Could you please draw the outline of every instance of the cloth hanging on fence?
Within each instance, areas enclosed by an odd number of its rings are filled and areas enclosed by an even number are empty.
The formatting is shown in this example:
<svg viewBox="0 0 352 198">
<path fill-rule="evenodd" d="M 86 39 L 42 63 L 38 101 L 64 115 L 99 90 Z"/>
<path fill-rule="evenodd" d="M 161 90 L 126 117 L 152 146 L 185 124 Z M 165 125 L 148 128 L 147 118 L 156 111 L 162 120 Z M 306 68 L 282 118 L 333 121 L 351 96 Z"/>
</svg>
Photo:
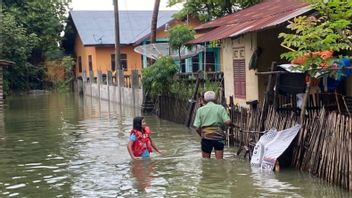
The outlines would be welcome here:
<svg viewBox="0 0 352 198">
<path fill-rule="evenodd" d="M 251 165 L 254 166 L 260 167 L 265 170 L 273 170 L 276 161 L 288 147 L 297 134 L 301 127 L 300 123 L 295 125 L 296 126 L 280 131 L 275 130 L 277 129 L 271 129 L 260 138 L 255 147 L 253 153 L 251 161 Z"/>
</svg>

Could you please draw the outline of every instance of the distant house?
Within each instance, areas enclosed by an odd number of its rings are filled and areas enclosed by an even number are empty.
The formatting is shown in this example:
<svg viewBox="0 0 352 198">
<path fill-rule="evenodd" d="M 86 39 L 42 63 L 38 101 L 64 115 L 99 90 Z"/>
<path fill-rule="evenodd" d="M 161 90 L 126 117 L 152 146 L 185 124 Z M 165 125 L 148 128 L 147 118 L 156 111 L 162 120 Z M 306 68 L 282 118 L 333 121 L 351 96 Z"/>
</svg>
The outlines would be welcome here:
<svg viewBox="0 0 352 198">
<path fill-rule="evenodd" d="M 198 26 L 194 29 L 202 34 L 192 41 L 192 43 L 202 43 L 214 41 L 219 41 L 221 44 L 221 53 L 223 68 L 225 79 L 225 97 L 235 96 L 235 102 L 244 105 L 246 101 L 253 100 L 258 100 L 262 101 L 267 83 L 267 76 L 256 76 L 255 71 L 268 71 L 272 61 L 285 61 L 280 59 L 280 54 L 287 50 L 280 46 L 281 41 L 278 37 L 279 33 L 287 31 L 286 26 L 288 20 L 300 15 L 307 14 L 311 11 L 311 7 L 305 2 L 297 0 L 264 0 L 263 2 L 235 13 Z"/>
<path fill-rule="evenodd" d="M 73 54 L 76 60 L 75 73 L 77 77 L 81 76 L 83 71 L 93 71 L 95 76 L 98 70 L 104 73 L 108 71 L 113 71 L 117 70 L 114 57 L 115 55 L 115 38 L 114 15 L 113 11 L 70 11 L 69 15 L 68 24 L 65 32 L 65 36 L 63 44 L 67 52 Z M 140 70 L 148 65 L 147 57 L 134 52 L 134 48 L 139 45 L 148 44 L 151 32 L 151 23 L 152 11 L 119 11 L 120 35 L 121 66 L 126 74 L 130 74 L 132 69 Z M 179 23 L 185 22 L 173 19 L 172 16 L 176 11 L 159 11 L 157 29 L 157 42 L 168 42 L 168 34 L 167 29 Z M 200 24 L 191 20 L 190 25 L 196 26 Z"/>
</svg>

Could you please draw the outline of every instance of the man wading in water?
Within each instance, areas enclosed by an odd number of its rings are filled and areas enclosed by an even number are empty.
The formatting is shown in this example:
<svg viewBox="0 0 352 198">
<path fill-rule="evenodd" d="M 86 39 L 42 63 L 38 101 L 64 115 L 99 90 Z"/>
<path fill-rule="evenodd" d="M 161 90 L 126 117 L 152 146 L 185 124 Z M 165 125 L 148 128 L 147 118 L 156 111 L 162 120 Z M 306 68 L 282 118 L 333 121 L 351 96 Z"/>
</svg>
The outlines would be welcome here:
<svg viewBox="0 0 352 198">
<path fill-rule="evenodd" d="M 203 99 L 206 104 L 197 110 L 195 120 L 193 125 L 197 128 L 198 133 L 202 138 L 201 142 L 202 156 L 204 158 L 210 158 L 213 147 L 215 151 L 215 155 L 216 159 L 223 159 L 223 153 L 225 141 L 224 125 L 232 126 L 232 122 L 224 107 L 221 105 L 215 104 L 216 96 L 215 92 L 211 91 L 208 91 L 204 93 Z"/>
</svg>

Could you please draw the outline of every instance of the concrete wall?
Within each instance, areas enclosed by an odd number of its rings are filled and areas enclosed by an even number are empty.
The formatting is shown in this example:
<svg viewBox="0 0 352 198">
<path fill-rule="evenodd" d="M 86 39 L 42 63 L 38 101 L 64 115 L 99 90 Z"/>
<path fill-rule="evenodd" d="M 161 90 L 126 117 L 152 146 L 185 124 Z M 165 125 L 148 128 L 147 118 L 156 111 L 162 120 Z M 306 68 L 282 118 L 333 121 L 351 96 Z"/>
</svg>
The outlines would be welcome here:
<svg viewBox="0 0 352 198">
<path fill-rule="evenodd" d="M 85 96 L 89 96 L 103 100 L 114 102 L 128 106 L 141 106 L 143 101 L 143 94 L 142 89 L 138 88 L 135 89 L 131 88 L 121 87 L 121 100 L 120 97 L 120 87 L 111 85 L 95 83 L 89 84 L 91 83 L 84 83 L 84 90 L 83 92 Z"/>
<path fill-rule="evenodd" d="M 245 51 L 246 83 L 246 99 L 241 99 L 235 98 L 235 104 L 239 104 L 243 106 L 247 106 L 246 101 L 259 99 L 258 82 L 258 78 L 255 74 L 256 71 L 252 70 L 249 70 L 249 62 L 252 55 L 257 47 L 257 37 L 256 33 L 251 33 L 241 36 L 235 39 L 228 38 L 223 41 L 223 45 L 222 54 L 223 59 L 222 61 L 224 66 L 225 90 L 225 95 L 227 99 L 230 96 L 234 96 L 234 84 L 233 61 L 233 48 L 243 47 Z"/>
<path fill-rule="evenodd" d="M 101 72 L 97 73 L 98 80 L 97 78 L 97 83 L 92 83 L 91 81 L 87 82 L 87 77 L 84 72 L 82 76 L 82 80 L 78 80 L 75 84 L 76 92 L 81 92 L 85 96 L 89 96 L 95 98 L 99 98 L 99 99 L 117 103 L 124 105 L 124 106 L 139 107 L 142 105 L 143 99 L 143 92 L 139 85 L 138 78 L 138 73 L 135 69 L 132 73 L 132 77 L 133 79 L 131 84 L 131 88 L 116 86 L 111 84 L 111 79 L 109 79 L 104 84 L 101 79 Z M 125 83 L 121 82 L 122 86 Z M 124 79 L 119 79 L 122 80 Z"/>
</svg>

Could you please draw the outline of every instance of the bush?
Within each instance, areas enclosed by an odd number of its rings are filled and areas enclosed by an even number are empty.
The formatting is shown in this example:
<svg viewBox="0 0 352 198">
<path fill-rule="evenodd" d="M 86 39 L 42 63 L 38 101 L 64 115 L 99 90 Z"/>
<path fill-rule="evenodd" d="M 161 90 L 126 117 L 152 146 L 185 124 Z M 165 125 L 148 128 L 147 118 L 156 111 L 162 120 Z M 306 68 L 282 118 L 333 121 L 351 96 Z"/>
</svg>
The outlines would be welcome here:
<svg viewBox="0 0 352 198">
<path fill-rule="evenodd" d="M 178 72 L 178 67 L 174 62 L 171 57 L 161 57 L 155 61 L 155 63 L 144 69 L 143 68 L 142 75 L 142 80 L 143 86 L 147 94 L 148 93 L 149 93 L 154 97 L 160 94 L 166 95 L 170 93 L 170 89 L 173 82 L 174 75 Z"/>
</svg>

